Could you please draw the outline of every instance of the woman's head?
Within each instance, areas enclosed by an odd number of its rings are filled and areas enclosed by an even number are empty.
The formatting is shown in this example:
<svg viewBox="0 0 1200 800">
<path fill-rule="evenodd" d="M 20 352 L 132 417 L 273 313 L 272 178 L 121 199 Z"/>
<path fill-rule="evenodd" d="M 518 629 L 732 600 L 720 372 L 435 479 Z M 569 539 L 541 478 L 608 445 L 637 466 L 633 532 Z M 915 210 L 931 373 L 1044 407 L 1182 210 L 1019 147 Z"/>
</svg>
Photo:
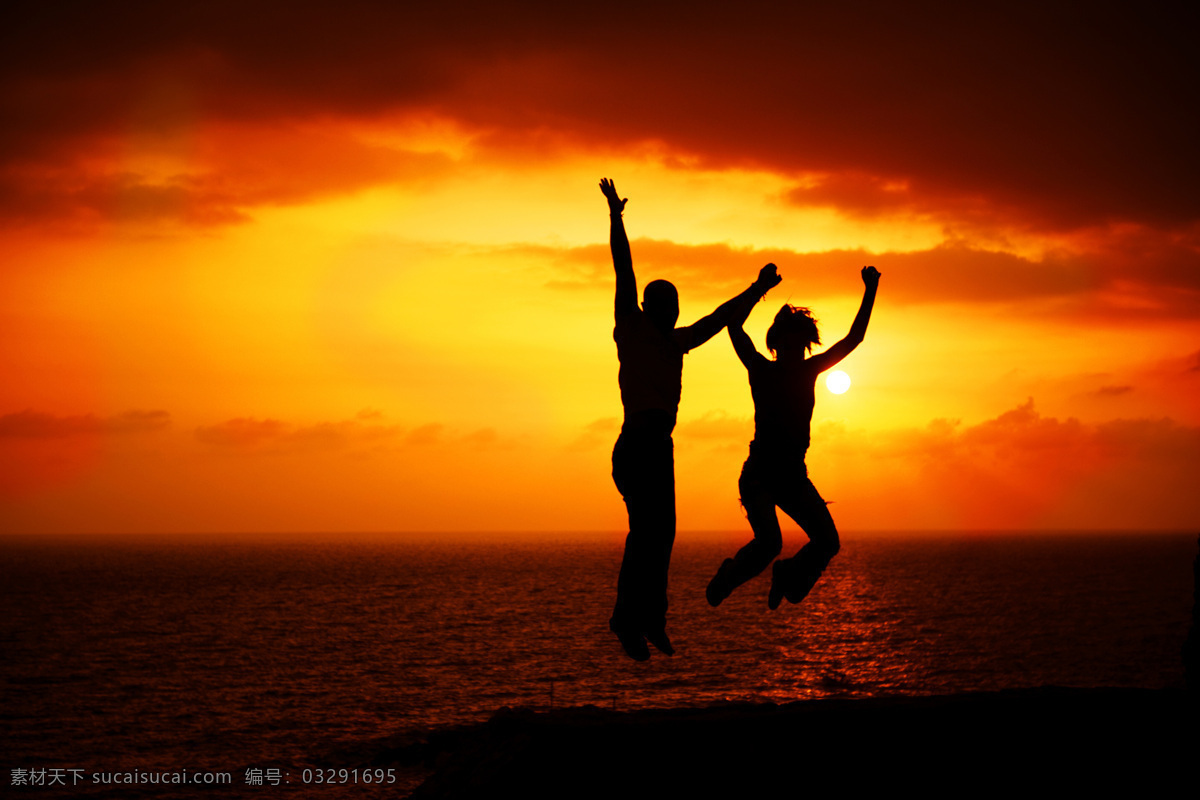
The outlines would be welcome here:
<svg viewBox="0 0 1200 800">
<path fill-rule="evenodd" d="M 811 351 L 813 344 L 820 344 L 819 332 L 816 322 L 809 309 L 785 304 L 776 315 L 766 335 L 766 345 L 774 354 L 785 350 L 794 352 Z"/>
</svg>

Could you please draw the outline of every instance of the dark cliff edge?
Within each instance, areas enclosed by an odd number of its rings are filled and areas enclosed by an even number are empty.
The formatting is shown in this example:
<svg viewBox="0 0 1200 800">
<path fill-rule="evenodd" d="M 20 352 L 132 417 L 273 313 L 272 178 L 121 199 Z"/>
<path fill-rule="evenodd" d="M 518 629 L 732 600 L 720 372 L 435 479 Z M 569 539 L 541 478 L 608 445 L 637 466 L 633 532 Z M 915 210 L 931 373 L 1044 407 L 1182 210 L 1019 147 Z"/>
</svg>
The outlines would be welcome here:
<svg viewBox="0 0 1200 800">
<path fill-rule="evenodd" d="M 433 772 L 411 796 L 419 800 L 503 796 L 507 790 L 521 797 L 645 797 L 682 794 L 699 797 L 736 797 L 755 790 L 796 797 L 815 791 L 893 791 L 900 788 L 943 794 L 965 791 L 1104 791 L 1179 792 L 1180 783 L 1195 788 L 1195 757 L 1200 748 L 1195 694 L 1182 690 L 1045 688 L 945 696 L 811 700 L 782 705 L 732 704 L 703 708 L 619 712 L 589 707 L 540 712 L 502 709 L 484 724 L 427 743 Z M 390 758 L 383 752 L 374 762 L 386 763 Z"/>
</svg>

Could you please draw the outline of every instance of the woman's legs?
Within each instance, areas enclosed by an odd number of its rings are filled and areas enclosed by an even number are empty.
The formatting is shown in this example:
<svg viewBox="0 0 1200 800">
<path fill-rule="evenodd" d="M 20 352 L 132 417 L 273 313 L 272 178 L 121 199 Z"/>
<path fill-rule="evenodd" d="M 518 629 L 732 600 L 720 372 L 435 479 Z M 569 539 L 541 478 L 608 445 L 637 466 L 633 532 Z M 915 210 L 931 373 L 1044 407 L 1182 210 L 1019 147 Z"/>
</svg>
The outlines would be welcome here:
<svg viewBox="0 0 1200 800">
<path fill-rule="evenodd" d="M 840 548 L 839 536 L 827 505 L 806 475 L 790 481 L 786 492 L 781 493 L 778 505 L 805 531 L 810 540 L 793 558 L 778 560 L 773 570 L 773 579 L 768 601 L 769 608 L 777 608 L 784 596 L 792 603 L 799 603 L 811 590 L 832 558 L 837 554 Z"/>
<path fill-rule="evenodd" d="M 745 463 L 739 481 L 741 501 L 754 534 L 754 539 L 739 550 L 733 559 L 726 559 L 708 586 L 706 596 L 710 605 L 717 606 L 731 594 L 734 589 L 761 573 L 781 552 L 782 541 L 781 532 L 775 509 L 775 500 L 764 479 L 758 462 L 752 454 Z"/>
</svg>

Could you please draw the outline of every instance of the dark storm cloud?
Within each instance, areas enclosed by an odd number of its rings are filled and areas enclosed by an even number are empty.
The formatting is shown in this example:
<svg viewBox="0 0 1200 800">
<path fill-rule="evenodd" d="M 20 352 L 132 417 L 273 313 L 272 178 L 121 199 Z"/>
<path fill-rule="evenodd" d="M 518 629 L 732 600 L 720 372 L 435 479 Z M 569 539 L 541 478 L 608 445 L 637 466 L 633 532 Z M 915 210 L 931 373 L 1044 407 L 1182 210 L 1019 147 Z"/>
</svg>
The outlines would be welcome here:
<svg viewBox="0 0 1200 800">
<path fill-rule="evenodd" d="M 354 1 L 333 3 L 17 3 L 7 6 L 0 60 L 0 148 L 5 164 L 54 163 L 96 138 L 134 126 L 167 128 L 195 118 L 274 124 L 311 116 L 367 116 L 403 110 L 428 110 L 492 132 L 493 143 L 516 142 L 531 132 L 551 128 L 585 145 L 615 147 L 653 139 L 708 166 L 755 165 L 784 171 L 855 174 L 873 186 L 909 185 L 906 204 L 922 207 L 970 203 L 1042 228 L 1073 228 L 1124 219 L 1169 228 L 1199 219 L 1196 85 L 1198 57 L 1186 4 L 1124 6 L 1078 3 L 980 5 L 955 3 L 737 4 L 714 9 L 681 4 L 610 4 L 577 11 L 556 3 L 423 5 Z M 855 190 L 828 184 L 814 196 L 794 195 L 793 201 L 846 200 L 861 212 L 898 202 L 901 195 Z"/>
</svg>

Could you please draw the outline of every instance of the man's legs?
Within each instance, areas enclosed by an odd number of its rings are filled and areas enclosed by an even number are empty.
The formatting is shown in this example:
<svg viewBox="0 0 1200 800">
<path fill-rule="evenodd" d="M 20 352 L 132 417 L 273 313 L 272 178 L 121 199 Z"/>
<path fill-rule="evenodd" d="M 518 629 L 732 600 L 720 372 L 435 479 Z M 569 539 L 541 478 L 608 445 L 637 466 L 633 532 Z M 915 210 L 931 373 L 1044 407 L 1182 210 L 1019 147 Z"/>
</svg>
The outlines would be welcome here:
<svg viewBox="0 0 1200 800">
<path fill-rule="evenodd" d="M 649 656 L 642 638 L 647 638 L 664 652 L 673 653 L 665 634 L 665 625 L 669 563 L 675 534 L 675 515 L 673 443 L 669 435 L 622 432 L 613 451 L 613 478 L 626 503 L 629 519 L 629 527 L 618 585 L 617 599 L 610 625 L 631 657 L 642 661 Z"/>
</svg>

